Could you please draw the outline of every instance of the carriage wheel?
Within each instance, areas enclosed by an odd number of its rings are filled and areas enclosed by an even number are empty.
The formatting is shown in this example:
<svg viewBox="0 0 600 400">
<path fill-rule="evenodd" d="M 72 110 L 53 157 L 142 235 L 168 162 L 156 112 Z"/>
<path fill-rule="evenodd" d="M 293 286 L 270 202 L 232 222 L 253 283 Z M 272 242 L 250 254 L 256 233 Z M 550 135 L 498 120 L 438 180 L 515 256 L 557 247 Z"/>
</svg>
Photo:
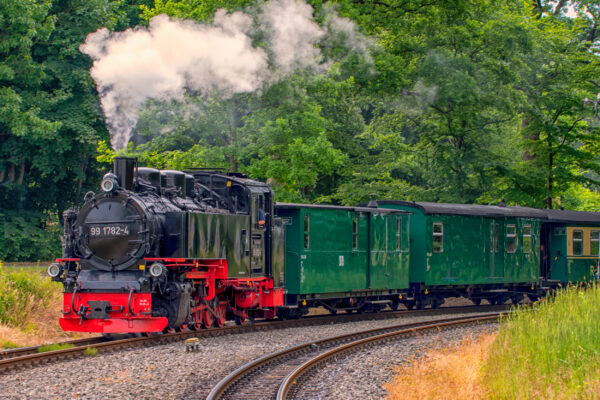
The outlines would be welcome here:
<svg viewBox="0 0 600 400">
<path fill-rule="evenodd" d="M 209 328 L 213 325 L 214 321 L 214 317 L 210 310 L 208 308 L 203 311 L 203 320 L 202 324 L 204 328 Z"/>
<path fill-rule="evenodd" d="M 472 303 L 476 306 L 479 306 L 481 303 L 482 299 L 480 298 L 471 298 Z"/>
<path fill-rule="evenodd" d="M 221 305 L 217 306 L 216 311 L 217 316 L 216 320 L 216 324 L 219 328 L 223 327 L 226 321 L 226 305 L 222 304 L 224 305 Z"/>
</svg>

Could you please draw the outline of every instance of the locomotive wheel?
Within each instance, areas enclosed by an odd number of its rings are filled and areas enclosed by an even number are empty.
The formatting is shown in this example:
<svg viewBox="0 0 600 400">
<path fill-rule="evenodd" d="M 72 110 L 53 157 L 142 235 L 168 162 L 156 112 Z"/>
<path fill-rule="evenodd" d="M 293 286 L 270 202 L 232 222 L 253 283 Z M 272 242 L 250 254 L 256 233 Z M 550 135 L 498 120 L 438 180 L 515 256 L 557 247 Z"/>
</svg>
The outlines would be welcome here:
<svg viewBox="0 0 600 400">
<path fill-rule="evenodd" d="M 188 324 L 189 329 L 195 331 L 199 331 L 202 327 L 202 323 L 203 317 L 202 319 L 203 314 L 202 311 L 195 311 L 194 314 L 194 322 Z"/>
<path fill-rule="evenodd" d="M 471 298 L 472 303 L 477 306 L 479 306 L 481 303 L 482 299 L 480 298 Z"/>
<path fill-rule="evenodd" d="M 246 318 L 242 316 L 237 315 L 236 314 L 234 320 L 236 325 L 243 325 L 246 320 Z"/>
<path fill-rule="evenodd" d="M 210 310 L 209 309 L 205 309 L 203 312 L 203 320 L 202 324 L 204 328 L 211 328 L 214 322 L 214 317 Z"/>
<path fill-rule="evenodd" d="M 224 325 L 226 321 L 226 305 L 218 305 L 216 309 L 217 317 L 215 322 L 217 327 L 222 328 Z"/>
</svg>

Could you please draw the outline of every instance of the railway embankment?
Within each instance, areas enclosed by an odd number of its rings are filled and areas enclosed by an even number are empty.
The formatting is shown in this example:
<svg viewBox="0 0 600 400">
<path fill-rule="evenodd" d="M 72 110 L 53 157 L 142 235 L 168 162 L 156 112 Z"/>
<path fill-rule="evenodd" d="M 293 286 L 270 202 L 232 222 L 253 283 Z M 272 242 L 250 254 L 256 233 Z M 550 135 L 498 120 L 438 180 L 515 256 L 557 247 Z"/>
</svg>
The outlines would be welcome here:
<svg viewBox="0 0 600 400">
<path fill-rule="evenodd" d="M 397 375 L 386 385 L 389 394 L 388 399 L 402 399 L 408 393 L 418 398 L 444 398 L 501 399 L 508 398 L 531 399 L 547 398 L 562 399 L 600 397 L 600 379 L 597 374 L 600 357 L 600 302 L 600 290 L 596 284 L 588 287 L 568 287 L 539 302 L 533 311 L 524 308 L 504 318 L 496 333 L 465 340 L 457 346 L 428 352 L 411 363 L 396 368 Z"/>
</svg>

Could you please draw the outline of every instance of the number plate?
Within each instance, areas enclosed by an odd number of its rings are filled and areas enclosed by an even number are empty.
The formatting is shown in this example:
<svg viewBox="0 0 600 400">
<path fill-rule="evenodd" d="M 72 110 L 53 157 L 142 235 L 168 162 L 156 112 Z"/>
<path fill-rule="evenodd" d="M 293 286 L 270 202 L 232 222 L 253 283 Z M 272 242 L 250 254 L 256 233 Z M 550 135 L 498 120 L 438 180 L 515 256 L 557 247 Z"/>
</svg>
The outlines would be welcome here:
<svg viewBox="0 0 600 400">
<path fill-rule="evenodd" d="M 130 234 L 129 230 L 129 226 L 125 225 L 101 225 L 99 226 L 90 226 L 89 231 L 90 236 L 95 237 L 118 236 L 127 236 Z"/>
</svg>

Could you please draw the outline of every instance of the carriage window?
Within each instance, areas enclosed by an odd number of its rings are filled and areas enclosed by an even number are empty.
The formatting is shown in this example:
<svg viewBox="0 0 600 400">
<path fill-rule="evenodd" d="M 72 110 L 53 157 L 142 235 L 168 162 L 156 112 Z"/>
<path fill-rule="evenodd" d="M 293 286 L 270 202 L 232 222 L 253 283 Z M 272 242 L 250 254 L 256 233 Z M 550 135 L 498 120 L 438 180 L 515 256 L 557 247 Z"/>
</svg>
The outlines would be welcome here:
<svg viewBox="0 0 600 400">
<path fill-rule="evenodd" d="M 598 255 L 599 253 L 600 239 L 600 231 L 598 230 L 592 230 L 590 233 L 590 245 L 591 255 Z"/>
<path fill-rule="evenodd" d="M 444 251 L 443 232 L 443 223 L 433 223 L 433 252 L 436 253 L 440 253 Z"/>
<path fill-rule="evenodd" d="M 573 255 L 582 255 L 583 253 L 583 231 L 581 230 L 574 230 L 573 232 L 572 245 L 573 251 Z"/>
<path fill-rule="evenodd" d="M 506 252 L 509 253 L 515 253 L 517 249 L 517 240 L 516 225 L 512 224 L 508 224 L 506 227 Z"/>
<path fill-rule="evenodd" d="M 352 247 L 354 250 L 358 249 L 358 218 L 355 214 L 352 221 L 353 225 L 352 236 Z"/>
<path fill-rule="evenodd" d="M 396 248 L 397 250 L 401 250 L 401 231 L 402 221 L 402 217 L 397 217 L 396 220 Z"/>
<path fill-rule="evenodd" d="M 310 215 L 304 215 L 304 249 L 309 249 L 310 243 L 310 237 L 309 239 L 310 233 Z"/>
<path fill-rule="evenodd" d="M 530 253 L 532 249 L 532 233 L 531 226 L 529 225 L 524 225 L 523 228 L 523 243 L 522 252 L 525 253 Z"/>
</svg>

